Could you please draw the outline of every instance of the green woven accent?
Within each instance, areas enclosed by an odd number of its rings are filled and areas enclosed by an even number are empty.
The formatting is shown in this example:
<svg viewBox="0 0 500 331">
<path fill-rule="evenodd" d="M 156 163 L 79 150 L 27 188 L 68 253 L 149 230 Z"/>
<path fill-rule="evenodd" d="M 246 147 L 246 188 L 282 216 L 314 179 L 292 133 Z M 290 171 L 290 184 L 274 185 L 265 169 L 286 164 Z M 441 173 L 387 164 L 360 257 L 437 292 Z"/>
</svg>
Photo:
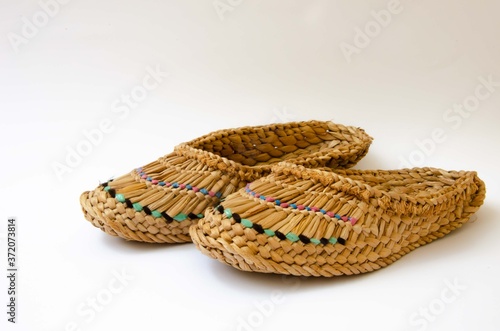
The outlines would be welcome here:
<svg viewBox="0 0 500 331">
<path fill-rule="evenodd" d="M 337 242 L 337 238 L 333 237 L 331 238 L 330 238 L 329 242 L 332 244 L 336 244 Z"/>
<path fill-rule="evenodd" d="M 106 186 L 104 189 L 104 191 L 108 192 L 111 188 L 110 186 Z"/>
<path fill-rule="evenodd" d="M 116 194 L 115 198 L 118 200 L 116 201 L 123 202 L 121 203 L 125 202 L 125 198 L 123 194 Z"/>
<path fill-rule="evenodd" d="M 153 217 L 158 218 L 162 217 L 161 213 L 156 210 L 153 210 L 155 211 L 151 211 L 153 212 L 151 213 Z"/>
<path fill-rule="evenodd" d="M 299 240 L 299 237 L 295 234 L 291 232 L 286 235 L 286 237 L 287 239 L 293 242 L 295 242 Z"/>
<path fill-rule="evenodd" d="M 232 217 L 232 213 L 230 209 L 226 209 L 225 208 L 224 213 L 227 218 L 231 218 Z"/>
<path fill-rule="evenodd" d="M 246 219 L 241 219 L 241 224 L 246 227 L 248 228 L 252 228 L 253 227 L 253 223 L 250 220 Z"/>
<path fill-rule="evenodd" d="M 264 232 L 266 235 L 271 236 L 269 237 L 275 236 L 275 232 L 274 231 L 269 229 L 265 229 Z"/>
<path fill-rule="evenodd" d="M 317 245 L 321 243 L 320 240 L 319 240 L 315 238 L 311 238 L 310 241 L 312 243 L 316 245 Z"/>
<path fill-rule="evenodd" d="M 140 211 L 142 211 L 143 207 L 138 203 L 134 203 L 133 206 L 134 209 L 139 212 Z"/>
<path fill-rule="evenodd" d="M 189 216 L 183 213 L 179 213 L 181 214 L 176 215 L 173 219 L 180 222 L 186 220 L 188 217 Z"/>
</svg>

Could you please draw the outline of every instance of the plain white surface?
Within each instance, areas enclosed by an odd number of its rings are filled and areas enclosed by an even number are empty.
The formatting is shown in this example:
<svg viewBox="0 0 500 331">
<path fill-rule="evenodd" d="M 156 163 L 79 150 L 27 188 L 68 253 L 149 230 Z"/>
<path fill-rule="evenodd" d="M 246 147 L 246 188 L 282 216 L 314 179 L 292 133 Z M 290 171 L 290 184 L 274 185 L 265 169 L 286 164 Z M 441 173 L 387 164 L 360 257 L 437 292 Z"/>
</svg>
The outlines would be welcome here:
<svg viewBox="0 0 500 331">
<path fill-rule="evenodd" d="M 3 1 L 0 13 L 0 87 L 2 178 L 0 183 L 2 263 L 5 269 L 5 237 L 7 216 L 19 218 L 19 291 L 18 324 L 8 324 L 2 307 L 1 330 L 96 330 L 195 329 L 212 330 L 500 330 L 500 293 L 499 188 L 500 53 L 498 1 L 402 1 L 382 26 L 371 11 L 395 9 L 392 1 L 104 1 L 67 1 L 45 23 L 38 1 Z M 81 192 L 170 152 L 175 145 L 217 129 L 313 118 L 362 127 L 375 139 L 369 153 L 356 167 L 362 169 L 397 169 L 413 157 L 412 165 L 477 171 L 488 187 L 486 203 L 477 214 L 477 221 L 425 247 L 420 248 L 389 267 L 367 275 L 329 279 L 306 279 L 244 273 L 201 255 L 193 245 L 154 245 L 126 242 L 106 235 L 83 220 L 78 199 Z M 53 163 L 64 164 L 69 150 L 86 145 L 84 131 L 95 130 L 104 119 L 114 128 L 58 180 Z M 133 91 L 140 94 L 144 78 L 156 68 L 169 74 L 134 107 L 126 106 L 119 100 Z M 6 277 L 0 277 L 0 302 L 7 302 Z M 453 112 L 454 105 L 469 102 L 472 111 Z M 36 33 L 24 26 L 35 17 L 40 21 Z M 496 81 L 487 97 L 481 79 Z M 342 53 L 347 44 L 356 47 L 361 46 L 348 58 Z M 363 40 L 358 31 L 368 28 L 372 37 Z M 13 48 L 14 34 L 25 39 Z M 120 280 L 115 273 L 124 273 L 131 279 Z M 482 98 L 474 105 L 477 88 Z M 97 297 L 95 309 L 88 303 Z M 453 282 L 460 286 L 450 291 Z"/>
</svg>

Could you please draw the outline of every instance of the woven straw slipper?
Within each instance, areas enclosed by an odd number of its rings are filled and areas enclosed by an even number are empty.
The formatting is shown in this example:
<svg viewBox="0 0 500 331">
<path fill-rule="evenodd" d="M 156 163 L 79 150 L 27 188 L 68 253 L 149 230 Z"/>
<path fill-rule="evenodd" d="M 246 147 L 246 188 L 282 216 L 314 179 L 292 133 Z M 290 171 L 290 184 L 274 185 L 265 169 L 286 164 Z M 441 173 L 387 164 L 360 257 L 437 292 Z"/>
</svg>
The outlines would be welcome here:
<svg viewBox="0 0 500 331">
<path fill-rule="evenodd" d="M 178 243 L 191 241 L 189 234 L 189 227 L 201 218 L 205 209 L 218 204 L 221 199 L 245 186 L 246 184 L 270 173 L 273 164 L 284 160 L 309 167 L 349 167 L 355 165 L 367 152 L 372 139 L 362 129 L 335 124 L 331 122 L 309 121 L 253 127 L 247 127 L 217 131 L 176 147 L 174 152 L 118 178 L 101 185 L 91 192 L 84 192 L 79 199 L 86 219 L 99 228 L 112 235 L 116 235 L 128 240 L 156 243 Z"/>
<path fill-rule="evenodd" d="M 284 163 L 274 167 L 272 174 L 256 181 L 228 197 L 218 207 L 206 209 L 205 218 L 189 230 L 196 247 L 205 254 L 241 270 L 254 272 L 327 277 L 365 273 L 387 266 L 414 249 L 441 237 L 462 226 L 481 205 L 485 197 L 485 186 L 475 172 L 458 172 L 429 168 L 388 171 L 371 171 L 311 169 Z"/>
</svg>

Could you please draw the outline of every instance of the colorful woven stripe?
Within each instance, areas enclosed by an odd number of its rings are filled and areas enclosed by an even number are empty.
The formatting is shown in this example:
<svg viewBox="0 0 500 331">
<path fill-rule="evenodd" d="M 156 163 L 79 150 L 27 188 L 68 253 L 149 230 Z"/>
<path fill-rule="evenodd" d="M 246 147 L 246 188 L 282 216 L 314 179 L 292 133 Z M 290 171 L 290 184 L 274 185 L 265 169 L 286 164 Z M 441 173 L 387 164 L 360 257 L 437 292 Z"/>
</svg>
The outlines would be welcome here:
<svg viewBox="0 0 500 331">
<path fill-rule="evenodd" d="M 189 213 L 190 214 L 180 213 L 172 217 L 165 212 L 161 212 L 157 210 L 151 210 L 148 206 L 144 206 L 139 203 L 134 203 L 130 200 L 126 198 L 123 194 L 118 193 L 108 185 L 108 182 L 101 184 L 109 195 L 114 198 L 119 202 L 125 204 L 129 208 L 133 209 L 137 212 L 143 212 L 156 218 L 164 218 L 168 224 L 173 221 L 181 222 L 187 219 L 199 219 L 203 218 L 203 214 L 199 214 Z"/>
<path fill-rule="evenodd" d="M 233 219 L 236 223 L 240 223 L 242 225 L 247 228 L 252 228 L 260 234 L 264 234 L 271 237 L 275 236 L 281 240 L 288 240 L 294 242 L 300 241 L 305 244 L 311 243 L 315 245 L 321 244 L 323 245 L 340 243 L 339 244 L 345 245 L 345 239 L 338 237 L 340 238 L 333 237 L 316 239 L 318 238 L 310 238 L 303 235 L 302 234 L 298 235 L 292 232 L 285 234 L 278 231 L 274 231 L 270 229 L 265 229 L 260 225 L 253 222 L 247 219 L 243 219 L 240 215 L 236 213 L 232 213 L 230 209 L 225 209 L 221 204 L 215 208 L 219 213 L 223 214 L 229 219 Z"/>
<path fill-rule="evenodd" d="M 213 197 L 217 197 L 219 200 L 222 196 L 222 192 L 214 192 L 205 188 L 200 188 L 187 184 L 175 182 L 161 181 L 153 178 L 149 175 L 144 172 L 142 167 L 136 169 L 136 172 L 140 175 L 141 179 L 143 179 L 149 182 L 154 185 L 184 189 L 202 193 L 202 194 L 207 195 Z"/>
<path fill-rule="evenodd" d="M 267 197 L 251 190 L 250 188 L 250 184 L 247 184 L 245 191 L 249 194 L 258 199 L 263 200 L 267 202 L 271 202 L 278 206 L 282 208 L 288 208 L 300 210 L 304 210 L 314 212 L 319 212 L 332 218 L 335 218 L 341 221 L 349 222 L 354 226 L 358 220 L 356 218 L 338 214 L 316 207 L 304 206 L 304 205 L 286 202 L 280 200 L 272 197 Z"/>
</svg>

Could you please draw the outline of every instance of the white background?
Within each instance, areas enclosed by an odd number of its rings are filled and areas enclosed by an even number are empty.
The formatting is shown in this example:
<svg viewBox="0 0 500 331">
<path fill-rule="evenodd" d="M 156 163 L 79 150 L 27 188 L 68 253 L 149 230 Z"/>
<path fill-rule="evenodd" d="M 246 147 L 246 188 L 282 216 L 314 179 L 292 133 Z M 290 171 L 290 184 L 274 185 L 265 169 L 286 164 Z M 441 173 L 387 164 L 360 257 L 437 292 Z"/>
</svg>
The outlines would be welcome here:
<svg viewBox="0 0 500 331">
<path fill-rule="evenodd" d="M 72 1 L 61 5 L 47 23 L 38 1 L 0 1 L 0 91 L 1 131 L 0 230 L 2 270 L 6 268 L 6 219 L 16 215 L 19 229 L 19 269 L 18 324 L 6 323 L 7 281 L 3 275 L 0 282 L 1 330 L 20 330 L 96 330 L 195 329 L 212 330 L 500 330 L 500 224 L 499 191 L 500 19 L 499 1 L 403 1 L 381 26 L 370 12 L 391 9 L 389 1 L 219 1 L 219 13 L 212 1 Z M 217 129 L 308 119 L 329 120 L 366 129 L 375 139 L 369 153 L 356 167 L 362 169 L 393 169 L 405 166 L 403 159 L 415 166 L 430 166 L 453 170 L 476 170 L 487 185 L 487 198 L 475 222 L 425 247 L 418 249 L 391 266 L 367 275 L 326 279 L 289 278 L 241 272 L 201 255 L 193 245 L 152 245 L 128 242 L 106 235 L 84 220 L 79 204 L 80 193 L 171 151 L 175 145 Z M 139 88 L 149 69 L 157 67 L 170 74 L 127 114 L 113 112 L 115 101 Z M 107 118 L 114 129 L 94 145 L 91 151 L 58 178 L 53 164 L 65 164 L 68 151 L 86 143 L 84 132 L 94 130 Z M 481 77 L 494 80 L 498 86 L 474 108 L 459 115 L 447 111 L 467 100 L 472 103 Z M 109 283 L 124 271 L 131 279 L 110 297 Z M 92 315 L 86 300 L 97 297 L 104 303 Z M 358 51 L 346 57 L 341 49 L 349 44 Z M 453 281 L 460 285 L 456 295 L 446 290 Z M 429 140 L 436 129 L 443 134 L 437 142 Z M 35 32 L 25 26 L 38 19 Z M 363 40 L 359 28 L 372 34 Z M 442 301 L 443 291 L 454 300 Z M 269 306 L 274 294 L 281 299 Z"/>
</svg>

